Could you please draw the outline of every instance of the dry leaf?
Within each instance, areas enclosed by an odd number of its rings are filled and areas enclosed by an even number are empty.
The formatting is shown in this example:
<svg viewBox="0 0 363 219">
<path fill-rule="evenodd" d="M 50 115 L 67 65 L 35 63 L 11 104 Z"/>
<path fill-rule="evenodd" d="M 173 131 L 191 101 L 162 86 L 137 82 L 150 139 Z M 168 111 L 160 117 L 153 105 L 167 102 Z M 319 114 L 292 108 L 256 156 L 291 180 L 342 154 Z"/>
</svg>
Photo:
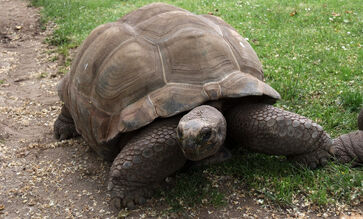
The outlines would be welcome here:
<svg viewBox="0 0 363 219">
<path fill-rule="evenodd" d="M 126 210 L 121 210 L 120 212 L 119 210 L 118 217 L 121 218 L 126 218 L 130 213 Z"/>
<path fill-rule="evenodd" d="M 290 16 L 294 16 L 297 15 L 297 11 L 295 10 L 291 12 L 290 15 Z"/>
<path fill-rule="evenodd" d="M 208 12 L 209 15 L 213 15 L 213 12 Z"/>
<path fill-rule="evenodd" d="M 354 12 L 352 11 L 347 11 L 349 10 L 345 11 L 345 13 L 350 14 Z"/>
<path fill-rule="evenodd" d="M 341 15 L 338 13 L 332 12 L 332 16 L 333 16 L 337 17 Z"/>
</svg>

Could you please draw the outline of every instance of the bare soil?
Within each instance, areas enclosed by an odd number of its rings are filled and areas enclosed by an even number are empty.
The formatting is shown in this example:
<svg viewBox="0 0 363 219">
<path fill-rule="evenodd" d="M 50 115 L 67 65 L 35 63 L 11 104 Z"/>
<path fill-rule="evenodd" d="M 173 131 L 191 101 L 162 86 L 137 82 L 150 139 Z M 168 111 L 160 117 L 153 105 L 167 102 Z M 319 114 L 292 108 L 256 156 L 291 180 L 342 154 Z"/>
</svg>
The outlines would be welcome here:
<svg viewBox="0 0 363 219">
<path fill-rule="evenodd" d="M 39 23 L 39 10 L 28 6 L 28 2 L 16 0 L 0 0 L 0 9 L 0 119 L 0 217 L 11 218 L 42 218 L 46 217 L 53 218 L 79 217 L 102 218 L 112 214 L 108 208 L 105 182 L 109 165 L 96 157 L 81 139 L 60 142 L 56 142 L 53 137 L 53 123 L 59 112 L 61 104 L 56 93 L 56 84 L 61 76 L 57 71 L 58 63 L 50 61 L 56 54 L 50 52 L 52 48 L 43 43 L 47 33 L 40 30 Z"/>
<path fill-rule="evenodd" d="M 59 63 L 52 61 L 56 59 L 57 54 L 52 52 L 53 48 L 43 43 L 48 33 L 41 30 L 39 24 L 39 9 L 29 7 L 28 2 L 17 0 L 0 0 L 0 153 L 0 218 L 103 218 L 124 217 L 145 218 L 161 216 L 175 218 L 270 218 L 331 216 L 327 214 L 316 215 L 311 213 L 293 212 L 256 204 L 256 199 L 246 197 L 242 191 L 238 192 L 231 191 L 228 200 L 228 205 L 219 209 L 210 208 L 196 209 L 190 209 L 183 213 L 169 213 L 165 216 L 165 211 L 168 207 L 166 203 L 161 200 L 151 200 L 145 205 L 136 210 L 130 211 L 113 212 L 108 206 L 109 196 L 106 187 L 108 171 L 111 164 L 98 158 L 81 138 L 58 142 L 53 137 L 53 123 L 60 111 L 61 103 L 56 93 L 56 85 L 62 76 L 58 71 Z"/>
</svg>

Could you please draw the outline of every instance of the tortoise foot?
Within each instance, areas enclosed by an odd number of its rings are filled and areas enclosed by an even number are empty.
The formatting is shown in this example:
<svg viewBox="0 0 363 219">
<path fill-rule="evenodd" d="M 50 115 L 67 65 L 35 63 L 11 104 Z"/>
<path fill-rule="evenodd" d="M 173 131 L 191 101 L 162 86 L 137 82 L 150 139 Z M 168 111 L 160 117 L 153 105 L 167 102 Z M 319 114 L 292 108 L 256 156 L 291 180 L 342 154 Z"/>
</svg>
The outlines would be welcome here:
<svg viewBox="0 0 363 219">
<path fill-rule="evenodd" d="M 154 187 L 147 185 L 143 187 L 138 188 L 134 188 L 130 187 L 130 188 L 124 186 L 114 185 L 111 180 L 108 185 L 108 188 L 111 192 L 111 199 L 110 204 L 112 209 L 114 210 L 118 210 L 122 208 L 134 209 L 136 205 L 141 205 L 145 203 L 148 198 L 150 198 L 154 191 L 156 186 Z"/>
<path fill-rule="evenodd" d="M 75 127 L 74 122 L 67 109 L 63 106 L 61 113 L 58 117 L 54 124 L 54 136 L 56 139 L 61 141 L 62 140 L 69 139 L 75 137 L 79 135 Z"/>
<path fill-rule="evenodd" d="M 320 136 L 318 141 L 315 143 L 318 147 L 315 150 L 308 152 L 296 155 L 291 155 L 286 157 L 293 162 L 309 167 L 311 169 L 315 169 L 319 167 L 325 166 L 327 164 L 328 160 L 332 160 L 333 157 L 329 151 L 330 149 L 333 145 L 333 141 L 330 137 L 329 135 L 324 132 L 322 132 Z"/>
<path fill-rule="evenodd" d="M 320 166 L 325 166 L 330 158 L 331 160 L 331 155 L 325 150 L 321 149 L 317 149 L 317 150 L 307 153 L 299 155 L 292 156 L 288 156 L 288 159 L 293 162 L 297 164 L 303 165 L 308 167 L 311 169 L 315 169 L 319 167 Z"/>
</svg>

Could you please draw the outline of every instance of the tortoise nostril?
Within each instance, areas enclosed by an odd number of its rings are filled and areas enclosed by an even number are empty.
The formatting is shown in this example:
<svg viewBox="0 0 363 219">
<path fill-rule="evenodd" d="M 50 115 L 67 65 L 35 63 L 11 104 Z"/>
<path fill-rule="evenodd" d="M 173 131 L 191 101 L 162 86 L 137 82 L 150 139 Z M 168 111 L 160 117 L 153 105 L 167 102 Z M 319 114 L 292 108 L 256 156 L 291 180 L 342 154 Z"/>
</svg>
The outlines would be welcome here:
<svg viewBox="0 0 363 219">
<path fill-rule="evenodd" d="M 187 139 L 186 141 L 186 145 L 190 148 L 188 149 L 192 149 L 195 150 L 196 148 L 195 142 L 191 139 Z"/>
</svg>

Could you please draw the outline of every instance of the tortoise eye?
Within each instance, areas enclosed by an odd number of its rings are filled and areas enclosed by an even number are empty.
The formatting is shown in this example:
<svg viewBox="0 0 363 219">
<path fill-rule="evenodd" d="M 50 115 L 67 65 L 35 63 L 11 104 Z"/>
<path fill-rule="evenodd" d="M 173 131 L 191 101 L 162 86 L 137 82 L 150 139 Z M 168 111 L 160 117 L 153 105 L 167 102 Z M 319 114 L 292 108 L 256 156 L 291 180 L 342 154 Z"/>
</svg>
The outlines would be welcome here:
<svg viewBox="0 0 363 219">
<path fill-rule="evenodd" d="M 209 140 L 212 134 L 212 133 L 211 129 L 207 128 L 203 128 L 200 133 L 200 135 L 203 141 L 205 141 Z"/>
</svg>

